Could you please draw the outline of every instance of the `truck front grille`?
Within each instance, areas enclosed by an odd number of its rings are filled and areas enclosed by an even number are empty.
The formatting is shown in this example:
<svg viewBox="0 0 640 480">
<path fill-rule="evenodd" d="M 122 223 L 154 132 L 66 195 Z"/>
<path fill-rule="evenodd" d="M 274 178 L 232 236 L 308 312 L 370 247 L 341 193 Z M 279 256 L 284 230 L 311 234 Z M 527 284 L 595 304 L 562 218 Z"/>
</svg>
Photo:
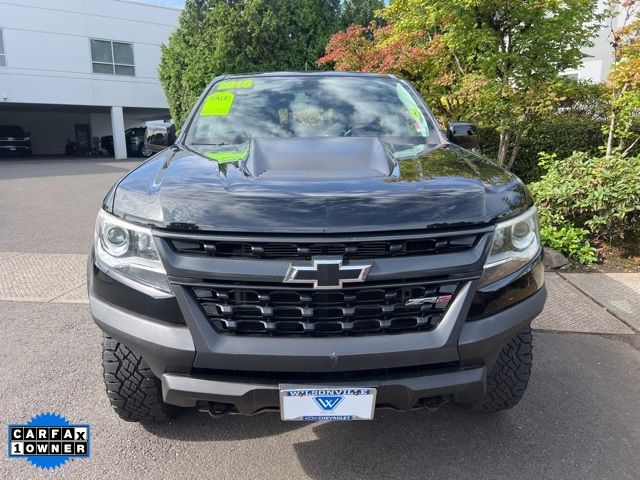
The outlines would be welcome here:
<svg viewBox="0 0 640 480">
<path fill-rule="evenodd" d="M 458 283 L 436 283 L 383 284 L 365 287 L 350 287 L 334 291 L 315 291 L 311 289 L 297 289 L 269 286 L 219 285 L 191 287 L 196 300 L 214 328 L 220 333 L 238 335 L 326 336 L 389 334 L 432 330 L 441 320 L 458 289 Z"/>
<path fill-rule="evenodd" d="M 179 254 L 194 255 L 203 255 L 224 258 L 282 259 L 286 260 L 307 259 L 320 255 L 337 255 L 342 256 L 346 259 L 377 258 L 407 256 L 415 256 L 458 252 L 470 250 L 474 247 L 479 237 L 476 233 L 459 235 L 376 241 L 332 242 L 267 242 L 253 241 L 249 242 L 229 240 L 222 241 L 182 239 L 174 238 L 170 240 L 172 248 Z"/>
</svg>

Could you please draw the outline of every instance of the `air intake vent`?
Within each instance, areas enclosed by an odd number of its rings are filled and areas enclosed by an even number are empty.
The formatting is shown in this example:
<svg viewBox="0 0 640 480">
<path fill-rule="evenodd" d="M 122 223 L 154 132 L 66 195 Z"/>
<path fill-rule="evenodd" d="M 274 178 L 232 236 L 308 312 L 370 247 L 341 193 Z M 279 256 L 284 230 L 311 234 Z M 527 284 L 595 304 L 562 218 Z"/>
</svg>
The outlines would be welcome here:
<svg viewBox="0 0 640 480">
<path fill-rule="evenodd" d="M 267 286 L 255 288 L 234 285 L 209 287 L 193 287 L 193 293 L 204 313 L 217 331 L 224 334 L 243 335 L 318 336 L 387 334 L 426 331 L 433 329 L 442 319 L 458 288 L 456 283 L 445 284 L 405 285 L 401 284 L 367 288 L 355 287 L 323 292 L 285 288 L 271 289 Z"/>
<path fill-rule="evenodd" d="M 289 241 L 285 242 L 261 242 L 257 240 L 249 242 L 219 241 L 209 241 L 173 238 L 169 240 L 174 250 L 179 254 L 196 255 L 207 255 L 215 257 L 230 258 L 280 259 L 287 260 L 305 259 L 310 260 L 313 256 L 324 255 L 337 255 L 342 256 L 346 259 L 363 259 L 408 256 L 418 256 L 460 252 L 472 249 L 478 240 L 480 235 L 456 235 L 458 236 L 381 241 L 367 241 L 314 243 Z"/>
</svg>

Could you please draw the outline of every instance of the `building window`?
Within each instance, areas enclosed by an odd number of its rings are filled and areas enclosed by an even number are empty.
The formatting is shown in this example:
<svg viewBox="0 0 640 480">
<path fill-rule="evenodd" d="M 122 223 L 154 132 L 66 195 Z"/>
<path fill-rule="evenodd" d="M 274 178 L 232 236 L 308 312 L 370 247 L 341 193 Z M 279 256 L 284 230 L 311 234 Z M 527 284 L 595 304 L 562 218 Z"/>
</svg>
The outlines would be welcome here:
<svg viewBox="0 0 640 480">
<path fill-rule="evenodd" d="M 91 39 L 92 68 L 94 73 L 131 76 L 135 76 L 135 71 L 133 51 L 133 45 L 129 43 Z"/>
<path fill-rule="evenodd" d="M 5 67 L 6 65 L 6 55 L 4 46 L 3 35 L 3 31 L 4 30 L 0 29 L 0 67 Z"/>
</svg>

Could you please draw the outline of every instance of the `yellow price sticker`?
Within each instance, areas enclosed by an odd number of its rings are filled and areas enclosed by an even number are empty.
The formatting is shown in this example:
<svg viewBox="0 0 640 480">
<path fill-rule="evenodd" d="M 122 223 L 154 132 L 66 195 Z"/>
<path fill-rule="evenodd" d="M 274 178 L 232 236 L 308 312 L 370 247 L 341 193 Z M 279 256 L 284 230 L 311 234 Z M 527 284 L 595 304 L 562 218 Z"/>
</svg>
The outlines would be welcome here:
<svg viewBox="0 0 640 480">
<path fill-rule="evenodd" d="M 209 95 L 206 99 L 201 111 L 201 116 L 228 116 L 234 100 L 235 96 L 232 92 L 223 91 L 221 92 L 216 92 Z"/>
</svg>

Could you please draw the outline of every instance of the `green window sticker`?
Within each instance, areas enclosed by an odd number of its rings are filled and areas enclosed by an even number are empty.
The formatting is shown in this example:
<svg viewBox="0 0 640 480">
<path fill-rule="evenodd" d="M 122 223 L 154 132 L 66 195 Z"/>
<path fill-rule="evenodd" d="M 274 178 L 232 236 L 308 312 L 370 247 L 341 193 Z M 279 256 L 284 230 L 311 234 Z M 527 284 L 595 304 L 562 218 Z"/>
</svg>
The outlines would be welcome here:
<svg viewBox="0 0 640 480">
<path fill-rule="evenodd" d="M 228 116 L 235 97 L 234 93 L 225 91 L 220 92 L 216 92 L 209 95 L 206 99 L 200 114 L 202 116 Z"/>
<path fill-rule="evenodd" d="M 209 158 L 218 162 L 219 163 L 227 163 L 236 162 L 244 159 L 248 155 L 248 150 L 241 150 L 237 151 L 229 151 L 207 152 L 205 155 Z"/>
<path fill-rule="evenodd" d="M 418 133 L 419 133 L 423 136 L 428 136 L 429 133 L 426 121 L 418 105 L 406 89 L 399 83 L 396 86 L 396 92 L 400 100 L 404 105 L 413 119 L 415 120 L 415 127 Z"/>
<path fill-rule="evenodd" d="M 241 80 L 230 80 L 219 82 L 217 85 L 217 90 L 241 89 L 248 89 L 253 87 L 253 79 L 243 79 Z"/>
</svg>

